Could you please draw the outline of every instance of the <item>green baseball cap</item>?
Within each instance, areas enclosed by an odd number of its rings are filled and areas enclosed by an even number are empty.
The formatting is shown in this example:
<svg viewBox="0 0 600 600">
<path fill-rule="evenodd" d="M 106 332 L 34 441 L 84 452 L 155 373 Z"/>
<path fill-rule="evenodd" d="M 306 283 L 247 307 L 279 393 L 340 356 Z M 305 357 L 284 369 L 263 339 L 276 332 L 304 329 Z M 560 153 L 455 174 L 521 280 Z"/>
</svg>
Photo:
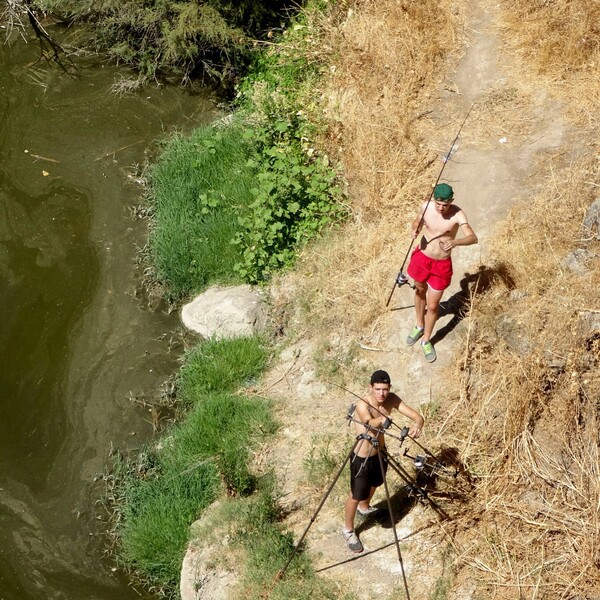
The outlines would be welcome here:
<svg viewBox="0 0 600 600">
<path fill-rule="evenodd" d="M 433 194 L 435 200 L 445 201 L 448 202 L 452 200 L 454 192 L 451 186 L 445 183 L 441 183 L 436 185 L 434 189 Z"/>
</svg>

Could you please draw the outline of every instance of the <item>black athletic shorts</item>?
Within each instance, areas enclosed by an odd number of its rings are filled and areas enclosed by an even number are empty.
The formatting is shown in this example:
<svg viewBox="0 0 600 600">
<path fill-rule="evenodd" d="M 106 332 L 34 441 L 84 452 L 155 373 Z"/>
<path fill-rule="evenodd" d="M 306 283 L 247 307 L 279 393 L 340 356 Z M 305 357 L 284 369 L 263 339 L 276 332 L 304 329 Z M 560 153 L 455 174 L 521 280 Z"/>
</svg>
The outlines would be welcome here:
<svg viewBox="0 0 600 600">
<path fill-rule="evenodd" d="M 371 488 L 380 486 L 383 482 L 384 475 L 387 471 L 388 463 L 386 457 L 382 455 L 384 473 L 382 476 L 378 455 L 374 455 L 368 458 L 362 458 L 354 454 L 351 460 L 351 480 L 350 478 L 352 497 L 354 500 L 361 501 L 369 498 Z"/>
</svg>

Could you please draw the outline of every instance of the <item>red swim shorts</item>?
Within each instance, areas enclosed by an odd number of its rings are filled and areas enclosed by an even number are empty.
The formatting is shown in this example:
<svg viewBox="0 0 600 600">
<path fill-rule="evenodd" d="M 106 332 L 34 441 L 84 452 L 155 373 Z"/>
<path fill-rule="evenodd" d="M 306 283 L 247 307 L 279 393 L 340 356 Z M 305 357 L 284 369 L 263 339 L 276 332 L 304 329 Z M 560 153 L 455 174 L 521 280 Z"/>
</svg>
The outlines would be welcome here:
<svg viewBox="0 0 600 600">
<path fill-rule="evenodd" d="M 425 255 L 419 248 L 415 248 L 412 254 L 410 262 L 407 271 L 408 275 L 416 281 L 422 283 L 427 283 L 430 289 L 434 291 L 444 291 L 450 284 L 453 273 L 451 257 L 440 259 L 433 259 Z"/>
</svg>

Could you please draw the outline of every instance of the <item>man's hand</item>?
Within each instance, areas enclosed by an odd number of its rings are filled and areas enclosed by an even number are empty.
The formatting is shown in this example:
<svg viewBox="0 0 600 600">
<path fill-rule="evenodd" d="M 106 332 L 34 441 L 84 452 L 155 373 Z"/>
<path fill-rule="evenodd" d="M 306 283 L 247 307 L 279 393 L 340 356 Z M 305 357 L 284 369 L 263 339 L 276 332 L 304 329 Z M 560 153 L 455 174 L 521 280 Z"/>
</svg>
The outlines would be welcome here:
<svg viewBox="0 0 600 600">
<path fill-rule="evenodd" d="M 457 244 L 456 245 L 456 240 L 446 240 L 444 241 L 440 241 L 439 244 L 441 248 L 444 252 L 450 252 Z"/>
<path fill-rule="evenodd" d="M 422 433 L 422 429 L 419 425 L 414 425 L 410 428 L 409 432 L 409 436 L 416 439 L 416 438 L 420 437 L 421 433 Z"/>
</svg>

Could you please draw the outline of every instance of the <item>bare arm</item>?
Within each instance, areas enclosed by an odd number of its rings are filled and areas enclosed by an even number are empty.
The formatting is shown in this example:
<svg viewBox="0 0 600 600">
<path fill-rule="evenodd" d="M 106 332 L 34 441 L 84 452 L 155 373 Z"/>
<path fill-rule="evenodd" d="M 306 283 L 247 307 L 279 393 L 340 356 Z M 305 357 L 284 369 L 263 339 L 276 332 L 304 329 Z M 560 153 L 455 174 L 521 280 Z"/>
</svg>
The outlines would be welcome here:
<svg viewBox="0 0 600 600">
<path fill-rule="evenodd" d="M 446 240 L 440 243 L 441 248 L 446 252 L 450 252 L 455 246 L 467 246 L 475 244 L 478 242 L 478 238 L 469 224 L 466 216 L 462 210 L 453 218 L 459 223 L 459 228 L 464 235 L 460 238 Z"/>
<path fill-rule="evenodd" d="M 427 206 L 427 203 L 424 203 L 421 208 L 417 216 L 412 223 L 411 227 L 413 239 L 416 239 L 423 225 L 423 218 L 424 212 Z"/>
<path fill-rule="evenodd" d="M 422 429 L 424 425 L 424 419 L 418 412 L 402 402 L 398 407 L 398 411 L 413 421 L 414 425 L 410 429 L 408 434 L 412 437 L 417 438 L 421 435 Z"/>
</svg>

